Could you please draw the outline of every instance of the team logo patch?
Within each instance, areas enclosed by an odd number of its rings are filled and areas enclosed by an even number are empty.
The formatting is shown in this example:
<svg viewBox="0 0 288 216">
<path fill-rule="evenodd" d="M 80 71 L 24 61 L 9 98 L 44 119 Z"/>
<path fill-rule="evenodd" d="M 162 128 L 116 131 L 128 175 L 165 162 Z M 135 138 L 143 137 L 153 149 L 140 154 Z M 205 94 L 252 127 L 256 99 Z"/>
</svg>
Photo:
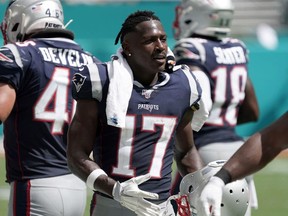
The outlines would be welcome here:
<svg viewBox="0 0 288 216">
<path fill-rule="evenodd" d="M 4 61 L 12 63 L 14 61 L 2 53 L 0 53 L 0 61 L 6 62 Z"/>
<path fill-rule="evenodd" d="M 142 91 L 142 95 L 147 99 L 149 99 L 150 98 L 152 93 L 154 90 L 155 89 L 150 89 L 146 90 L 148 89 L 143 89 Z"/>
<path fill-rule="evenodd" d="M 84 83 L 86 79 L 86 76 L 81 75 L 83 74 L 75 73 L 73 77 L 72 81 L 75 87 L 77 92 L 79 92 Z"/>
</svg>

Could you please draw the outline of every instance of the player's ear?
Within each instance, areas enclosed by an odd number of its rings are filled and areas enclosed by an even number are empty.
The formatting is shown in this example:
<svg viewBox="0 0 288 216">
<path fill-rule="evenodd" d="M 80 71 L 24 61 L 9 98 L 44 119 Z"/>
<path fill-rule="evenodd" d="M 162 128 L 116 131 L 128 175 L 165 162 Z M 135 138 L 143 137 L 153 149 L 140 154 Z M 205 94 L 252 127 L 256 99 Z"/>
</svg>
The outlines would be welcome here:
<svg viewBox="0 0 288 216">
<path fill-rule="evenodd" d="M 129 53 L 131 56 L 131 52 L 130 51 L 128 42 L 125 40 L 122 42 L 122 47 L 123 51 L 127 57 L 128 55 L 129 57 Z"/>
</svg>

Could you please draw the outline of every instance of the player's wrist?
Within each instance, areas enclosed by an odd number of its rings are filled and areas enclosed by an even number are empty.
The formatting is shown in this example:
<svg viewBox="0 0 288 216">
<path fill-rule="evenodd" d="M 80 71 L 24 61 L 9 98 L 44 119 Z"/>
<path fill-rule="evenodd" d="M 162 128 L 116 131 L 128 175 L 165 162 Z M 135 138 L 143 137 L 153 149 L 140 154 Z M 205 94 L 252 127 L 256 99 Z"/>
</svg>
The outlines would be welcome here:
<svg viewBox="0 0 288 216">
<path fill-rule="evenodd" d="M 216 186 L 221 188 L 225 186 L 225 185 L 224 181 L 220 178 L 216 176 L 212 176 L 209 181 L 209 183 L 213 183 L 213 185 L 217 185 Z"/>
<path fill-rule="evenodd" d="M 101 169 L 96 169 L 92 171 L 89 175 L 86 180 L 86 183 L 87 187 L 93 190 L 95 190 L 94 184 L 96 180 L 97 180 L 99 176 L 103 175 L 107 176 L 107 174 Z"/>
<path fill-rule="evenodd" d="M 112 192 L 113 199 L 119 202 L 120 202 L 121 196 L 121 191 L 123 190 L 120 182 L 118 181 L 114 184 Z"/>
<path fill-rule="evenodd" d="M 232 179 L 231 175 L 228 170 L 224 169 L 226 168 L 221 168 L 215 175 L 215 177 L 217 177 L 223 181 L 225 185 L 231 182 Z"/>
</svg>

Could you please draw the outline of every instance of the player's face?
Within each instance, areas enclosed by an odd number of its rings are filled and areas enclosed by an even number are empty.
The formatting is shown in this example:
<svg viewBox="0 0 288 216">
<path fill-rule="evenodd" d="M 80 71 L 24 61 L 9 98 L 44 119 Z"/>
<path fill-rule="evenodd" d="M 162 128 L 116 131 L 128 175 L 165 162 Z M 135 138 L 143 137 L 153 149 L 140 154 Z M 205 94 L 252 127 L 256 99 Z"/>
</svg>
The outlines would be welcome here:
<svg viewBox="0 0 288 216">
<path fill-rule="evenodd" d="M 144 73 L 155 74 L 164 70 L 165 66 L 167 50 L 167 46 L 166 39 L 167 37 L 162 25 L 159 21 L 153 20 L 146 21 L 139 23 L 136 27 L 136 31 L 131 33 L 127 34 L 126 38 L 127 44 L 126 50 L 132 55 L 128 57 L 128 61 L 134 73 Z"/>
</svg>

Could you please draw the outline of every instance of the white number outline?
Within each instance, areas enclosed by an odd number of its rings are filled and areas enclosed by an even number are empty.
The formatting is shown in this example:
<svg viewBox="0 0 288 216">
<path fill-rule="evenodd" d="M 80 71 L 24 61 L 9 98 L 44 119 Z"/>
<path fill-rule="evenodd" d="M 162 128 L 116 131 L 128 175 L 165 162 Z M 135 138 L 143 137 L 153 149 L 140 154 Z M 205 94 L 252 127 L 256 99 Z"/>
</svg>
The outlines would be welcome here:
<svg viewBox="0 0 288 216">
<path fill-rule="evenodd" d="M 71 116 L 69 116 L 68 105 L 68 97 L 70 89 L 70 72 L 69 68 L 59 67 L 55 67 L 50 82 L 46 86 L 44 90 L 41 95 L 36 102 L 34 108 L 34 121 L 48 122 L 52 123 L 51 132 L 52 134 L 56 134 L 63 135 L 63 127 L 65 123 L 69 123 L 71 120 Z M 74 114 L 76 104 L 73 99 L 72 109 Z M 52 103 L 54 103 L 53 110 L 49 109 L 48 106 Z"/>
<path fill-rule="evenodd" d="M 225 123 L 234 127 L 237 123 L 237 106 L 244 100 L 245 96 L 245 88 L 247 80 L 247 70 L 245 66 L 235 66 L 230 70 L 226 67 L 220 67 L 215 70 L 210 74 L 215 81 L 214 96 L 214 101 L 212 109 L 210 112 L 210 116 L 206 122 L 207 125 L 223 126 Z M 222 114 L 223 110 L 222 107 L 226 100 L 226 96 L 227 88 L 231 89 L 232 98 L 230 103 L 227 109 L 223 115 Z"/>
<path fill-rule="evenodd" d="M 141 130 L 146 132 L 150 132 L 152 133 L 156 131 L 156 126 L 161 126 L 162 128 L 161 134 L 158 140 L 155 144 L 155 146 L 153 154 L 153 158 L 150 165 L 149 172 L 151 174 L 151 178 L 161 178 L 161 171 L 163 164 L 163 160 L 169 143 L 176 126 L 177 118 L 160 116 L 143 115 L 142 120 L 142 125 Z M 134 141 L 134 135 L 136 128 L 136 116 L 128 115 L 130 116 L 126 116 L 126 122 L 125 129 L 122 129 L 118 146 L 118 157 L 117 165 L 113 167 L 112 174 L 131 177 L 134 177 L 136 172 L 131 165 L 133 154 L 132 156 L 133 151 Z"/>
</svg>

